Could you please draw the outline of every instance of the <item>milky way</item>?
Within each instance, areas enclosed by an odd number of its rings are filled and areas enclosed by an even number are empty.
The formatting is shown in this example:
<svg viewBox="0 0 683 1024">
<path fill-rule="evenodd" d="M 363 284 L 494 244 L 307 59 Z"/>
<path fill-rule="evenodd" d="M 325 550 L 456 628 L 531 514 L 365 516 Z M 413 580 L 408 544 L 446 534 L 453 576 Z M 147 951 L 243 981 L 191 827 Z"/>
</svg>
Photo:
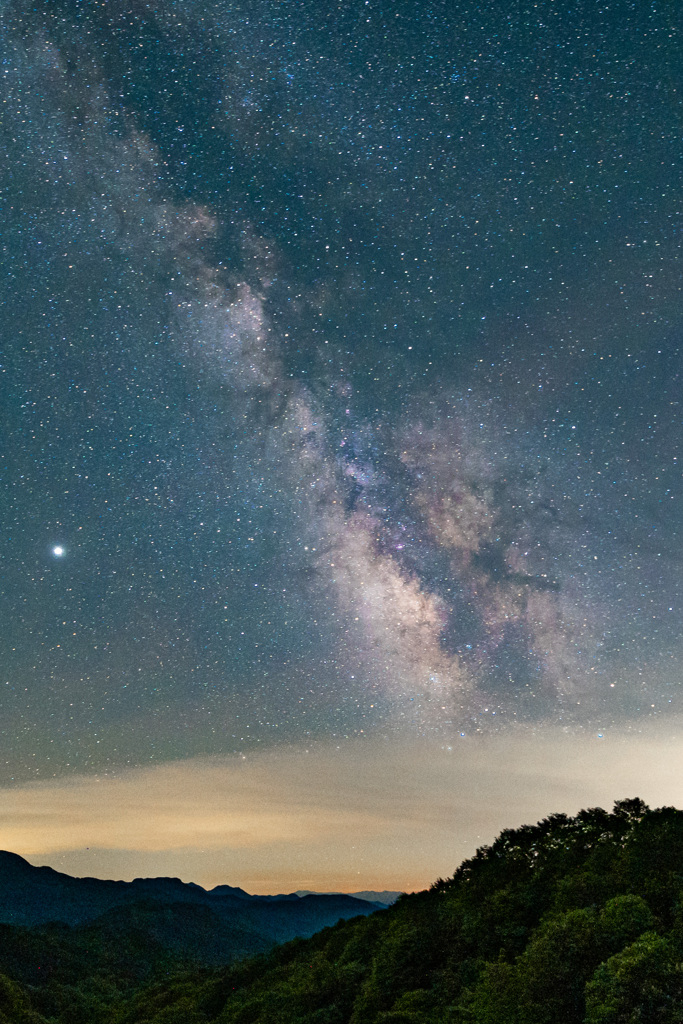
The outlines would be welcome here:
<svg viewBox="0 0 683 1024">
<path fill-rule="evenodd" d="M 467 3 L 343 3 L 59 2 L 35 8 L 16 0 L 2 4 L 3 91 L 2 462 L 2 723 L 5 780 L 332 739 L 415 734 L 442 742 L 519 723 L 603 730 L 680 710 L 681 459 L 680 50 L 670 3 L 539 4 L 485 11 Z"/>
</svg>

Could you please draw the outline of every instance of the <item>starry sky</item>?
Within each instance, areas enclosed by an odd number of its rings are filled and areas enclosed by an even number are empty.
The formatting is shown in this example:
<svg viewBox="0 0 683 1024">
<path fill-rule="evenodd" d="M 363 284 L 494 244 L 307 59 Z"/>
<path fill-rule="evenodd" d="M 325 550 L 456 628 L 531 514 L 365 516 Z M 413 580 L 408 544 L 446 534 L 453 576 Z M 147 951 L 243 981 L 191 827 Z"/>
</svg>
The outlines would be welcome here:
<svg viewBox="0 0 683 1024">
<path fill-rule="evenodd" d="M 157 873 L 174 848 L 174 872 L 259 889 L 350 884 L 425 885 L 498 829 L 583 798 L 587 776 L 571 774 L 602 739 L 616 744 L 604 765 L 602 800 L 620 799 L 629 741 L 637 760 L 681 731 L 683 431 L 681 225 L 682 92 L 678 14 L 675 0 L 479 3 L 468 0 L 106 0 L 2 0 L 1 314 L 0 801 L 13 828 L 6 846 L 82 873 Z M 141 793 L 161 793 L 154 805 L 173 821 L 173 794 L 214 794 L 201 821 L 135 844 Z M 528 757 L 537 767 L 510 820 L 509 780 Z M 342 870 L 332 848 L 353 829 L 366 859 Z M 127 835 L 92 824 L 104 791 Z M 441 823 L 419 859 L 420 812 Z M 215 864 L 210 871 L 190 839 L 205 827 Z M 62 834 L 45 814 L 61 800 L 73 829 Z M 381 818 L 386 850 L 368 839 Z M 20 810 L 35 800 L 30 837 Z M 299 860 L 284 856 L 291 832 Z M 267 851 L 250 876 L 255 846 Z M 561 789 L 548 783 L 549 757 Z"/>
</svg>

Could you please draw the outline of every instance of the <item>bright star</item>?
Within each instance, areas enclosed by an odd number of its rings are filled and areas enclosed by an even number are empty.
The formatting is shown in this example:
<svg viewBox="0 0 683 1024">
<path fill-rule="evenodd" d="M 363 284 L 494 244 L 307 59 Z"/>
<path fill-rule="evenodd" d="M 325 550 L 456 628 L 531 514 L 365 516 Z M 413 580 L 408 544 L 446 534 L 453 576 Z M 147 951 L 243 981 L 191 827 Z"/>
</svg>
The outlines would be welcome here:
<svg viewBox="0 0 683 1024">
<path fill-rule="evenodd" d="M 65 549 L 61 545 L 57 545 L 52 548 L 52 552 L 54 556 L 58 557 L 62 557 L 65 553 Z"/>
</svg>

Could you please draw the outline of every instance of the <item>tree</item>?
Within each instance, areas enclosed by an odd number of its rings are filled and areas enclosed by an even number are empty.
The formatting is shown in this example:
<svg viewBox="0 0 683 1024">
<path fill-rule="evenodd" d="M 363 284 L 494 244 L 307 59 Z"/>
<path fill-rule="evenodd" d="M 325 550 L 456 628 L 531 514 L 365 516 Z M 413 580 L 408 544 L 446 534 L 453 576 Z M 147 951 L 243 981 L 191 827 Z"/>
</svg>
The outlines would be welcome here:
<svg viewBox="0 0 683 1024">
<path fill-rule="evenodd" d="M 683 1020 L 683 967 L 678 961 L 671 943 L 653 932 L 647 932 L 631 944 L 599 966 L 593 978 L 586 986 L 586 1024 L 681 1024 Z"/>
</svg>

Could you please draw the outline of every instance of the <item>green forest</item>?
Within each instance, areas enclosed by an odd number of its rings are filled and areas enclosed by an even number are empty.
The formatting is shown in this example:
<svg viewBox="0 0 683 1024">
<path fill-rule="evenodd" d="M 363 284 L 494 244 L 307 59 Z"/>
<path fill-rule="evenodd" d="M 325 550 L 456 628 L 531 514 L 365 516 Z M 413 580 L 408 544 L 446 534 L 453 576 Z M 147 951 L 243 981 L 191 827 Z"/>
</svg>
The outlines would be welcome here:
<svg viewBox="0 0 683 1024">
<path fill-rule="evenodd" d="M 142 925 L 130 918 L 124 934 L 51 925 L 40 928 L 0 927 L 0 1022 L 47 1024 L 407 1024 L 647 1024 L 683 1022 L 683 813 L 673 808 L 651 809 L 635 798 L 616 803 L 612 813 L 596 807 L 573 816 L 555 814 L 535 825 L 502 832 L 492 845 L 482 848 L 447 880 L 437 880 L 428 891 L 402 896 L 394 906 L 326 928 L 308 939 L 297 939 L 218 969 L 180 961 L 152 944 Z"/>
</svg>

